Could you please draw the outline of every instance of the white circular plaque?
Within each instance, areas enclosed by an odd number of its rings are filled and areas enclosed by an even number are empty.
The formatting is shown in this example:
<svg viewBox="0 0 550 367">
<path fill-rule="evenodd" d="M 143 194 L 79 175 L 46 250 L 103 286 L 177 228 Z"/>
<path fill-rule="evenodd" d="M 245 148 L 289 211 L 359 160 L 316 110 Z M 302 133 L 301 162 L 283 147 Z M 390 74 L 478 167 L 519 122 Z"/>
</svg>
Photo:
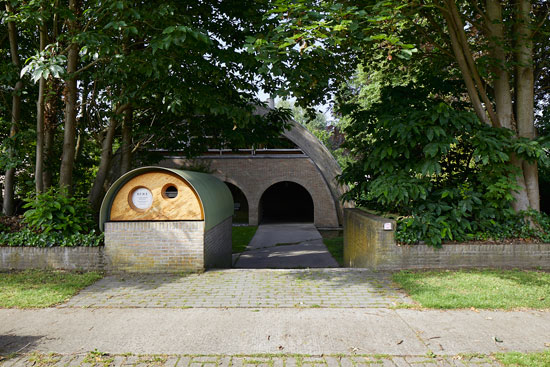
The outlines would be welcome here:
<svg viewBox="0 0 550 367">
<path fill-rule="evenodd" d="M 141 188 L 136 189 L 132 194 L 132 198 L 131 196 L 132 203 L 135 207 L 135 208 L 143 210 L 147 209 L 152 206 L 153 198 L 151 191 L 149 189 L 141 187 L 143 188 Z"/>
</svg>

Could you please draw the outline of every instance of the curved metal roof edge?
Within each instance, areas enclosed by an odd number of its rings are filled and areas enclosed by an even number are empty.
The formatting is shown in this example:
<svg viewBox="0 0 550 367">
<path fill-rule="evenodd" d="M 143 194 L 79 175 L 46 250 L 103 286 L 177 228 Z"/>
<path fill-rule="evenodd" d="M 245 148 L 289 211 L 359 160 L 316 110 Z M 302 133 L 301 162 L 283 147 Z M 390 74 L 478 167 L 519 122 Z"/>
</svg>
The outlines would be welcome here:
<svg viewBox="0 0 550 367">
<path fill-rule="evenodd" d="M 105 195 L 100 208 L 99 223 L 100 230 L 104 232 L 104 223 L 109 220 L 110 208 L 115 197 L 121 187 L 133 178 L 143 173 L 155 171 L 167 171 L 176 174 L 189 183 L 199 198 L 204 211 L 205 225 L 205 231 L 207 231 L 227 218 L 233 215 L 233 199 L 230 191 L 222 181 L 211 175 L 203 173 L 191 171 L 185 171 L 176 169 L 154 166 L 148 166 L 135 169 L 126 173 L 116 180 L 107 191 Z M 205 186 L 209 186 L 214 185 L 218 188 L 215 190 L 205 190 Z"/>
<path fill-rule="evenodd" d="M 318 138 L 305 127 L 293 119 L 286 121 L 291 125 L 282 134 L 290 140 L 306 153 L 320 171 L 331 192 L 337 211 L 338 218 L 341 224 L 343 223 L 343 207 L 349 207 L 349 202 L 343 203 L 341 199 L 342 195 L 347 191 L 347 186 L 338 183 L 335 177 L 342 173 L 341 167 L 328 149 Z M 268 108 L 257 106 L 256 112 L 262 115 L 269 112 Z M 308 141 L 314 143 L 309 146 Z"/>
</svg>

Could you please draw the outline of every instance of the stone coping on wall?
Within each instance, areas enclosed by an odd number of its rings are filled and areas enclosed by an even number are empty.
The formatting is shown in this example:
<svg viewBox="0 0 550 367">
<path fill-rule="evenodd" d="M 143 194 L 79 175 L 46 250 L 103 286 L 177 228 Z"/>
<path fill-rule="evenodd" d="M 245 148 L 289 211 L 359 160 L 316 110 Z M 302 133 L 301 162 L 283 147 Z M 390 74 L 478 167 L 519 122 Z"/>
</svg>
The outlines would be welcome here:
<svg viewBox="0 0 550 367">
<path fill-rule="evenodd" d="M 395 221 L 368 213 L 359 209 L 344 209 L 344 265 L 350 267 L 369 268 L 375 270 L 432 269 L 485 268 L 529 268 L 550 269 L 550 244 L 544 243 L 476 244 L 472 243 L 443 244 L 440 249 L 425 245 L 397 245 L 395 241 Z M 391 222 L 392 230 L 384 230 L 384 225 Z"/>
<path fill-rule="evenodd" d="M 104 247 L 51 247 L 47 248 L 31 247 L 6 247 L 2 246 L 0 249 L 0 271 L 13 270 L 41 269 L 76 270 L 86 271 L 99 270 L 103 270 L 105 262 L 104 255 Z"/>
</svg>

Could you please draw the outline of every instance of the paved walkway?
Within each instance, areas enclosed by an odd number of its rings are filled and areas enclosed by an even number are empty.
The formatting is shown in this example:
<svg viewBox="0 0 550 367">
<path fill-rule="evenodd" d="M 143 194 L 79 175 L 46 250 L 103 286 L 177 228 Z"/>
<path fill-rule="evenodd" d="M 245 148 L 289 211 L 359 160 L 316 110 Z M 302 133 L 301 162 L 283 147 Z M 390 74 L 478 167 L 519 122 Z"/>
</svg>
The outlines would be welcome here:
<svg viewBox="0 0 550 367">
<path fill-rule="evenodd" d="M 368 270 L 335 268 L 337 269 L 251 270 L 246 269 L 212 270 L 201 274 L 173 275 L 108 276 L 82 291 L 61 307 L 111 307 L 126 308 L 135 307 L 154 308 L 223 307 L 227 308 L 250 307 L 269 307 L 290 308 L 296 307 L 363 308 L 388 307 L 413 302 L 391 282 L 391 275 L 387 273 L 376 273 Z"/>
<path fill-rule="evenodd" d="M 461 353 L 478 353 L 485 354 L 510 351 L 538 351 L 546 349 L 545 343 L 550 343 L 550 312 L 526 311 L 522 312 L 466 311 L 422 311 L 402 309 L 282 309 L 266 308 L 252 309 L 194 308 L 190 309 L 102 308 L 94 309 L 73 308 L 29 310 L 0 309 L 0 353 L 8 354 L 17 351 L 27 353 L 34 351 L 68 354 L 83 353 L 95 350 L 112 354 L 131 353 L 135 354 L 246 355 L 266 354 L 278 356 L 282 354 L 321 355 L 383 354 L 394 356 L 424 356 L 431 355 L 454 356 Z"/>
<path fill-rule="evenodd" d="M 263 224 L 259 226 L 257 231 L 248 246 L 246 251 L 241 254 L 236 261 L 234 267 L 239 268 L 279 268 L 293 269 L 300 268 L 324 268 L 339 267 L 338 263 L 333 259 L 323 242 L 321 235 L 313 224 L 309 223 L 283 223 L 281 224 Z"/>
<path fill-rule="evenodd" d="M 425 356 L 322 356 L 318 357 L 300 356 L 201 356 L 175 355 L 144 355 L 140 356 L 87 354 L 73 355 L 38 355 L 34 354 L 15 358 L 0 365 L 7 367 L 32 366 L 46 367 L 51 366 L 91 366 L 93 361 L 97 366 L 125 367 L 130 366 L 198 367 L 332 367 L 365 367 L 388 366 L 398 367 L 403 366 L 425 367 L 432 366 L 468 366 L 472 367 L 493 366 L 501 366 L 493 358 L 486 356 L 441 356 L 432 358 Z"/>
</svg>

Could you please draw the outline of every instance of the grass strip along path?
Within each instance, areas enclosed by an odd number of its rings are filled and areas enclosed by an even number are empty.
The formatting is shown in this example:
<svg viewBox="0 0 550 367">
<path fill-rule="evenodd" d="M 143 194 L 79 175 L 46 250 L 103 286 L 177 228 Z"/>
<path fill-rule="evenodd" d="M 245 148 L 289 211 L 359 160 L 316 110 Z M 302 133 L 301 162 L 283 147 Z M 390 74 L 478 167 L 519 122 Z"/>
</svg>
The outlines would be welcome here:
<svg viewBox="0 0 550 367">
<path fill-rule="evenodd" d="M 550 349 L 542 352 L 526 353 L 512 352 L 508 353 L 496 354 L 495 357 L 497 360 L 505 366 L 524 367 L 546 367 L 550 366 Z"/>
<path fill-rule="evenodd" d="M 232 226 L 232 253 L 240 253 L 244 251 L 250 242 L 255 233 L 258 228 L 257 226 Z"/>
<path fill-rule="evenodd" d="M 38 308 L 49 307 L 64 302 L 86 287 L 103 277 L 103 275 L 97 272 L 89 272 L 83 273 L 56 271 L 36 270 L 26 270 L 28 271 L 6 272 L 0 273 L 0 308 Z"/>
<path fill-rule="evenodd" d="M 507 270 L 470 270 L 450 271 L 403 271 L 393 274 L 393 281 L 403 288 L 421 307 L 440 309 L 460 309 L 464 308 L 509 310 L 525 308 L 538 309 L 550 309 L 550 273 L 539 271 Z"/>
<path fill-rule="evenodd" d="M 328 250 L 336 261 L 342 267 L 344 262 L 343 259 L 343 237 L 341 236 L 339 237 L 327 238 L 323 238 L 323 241 Z"/>
</svg>

